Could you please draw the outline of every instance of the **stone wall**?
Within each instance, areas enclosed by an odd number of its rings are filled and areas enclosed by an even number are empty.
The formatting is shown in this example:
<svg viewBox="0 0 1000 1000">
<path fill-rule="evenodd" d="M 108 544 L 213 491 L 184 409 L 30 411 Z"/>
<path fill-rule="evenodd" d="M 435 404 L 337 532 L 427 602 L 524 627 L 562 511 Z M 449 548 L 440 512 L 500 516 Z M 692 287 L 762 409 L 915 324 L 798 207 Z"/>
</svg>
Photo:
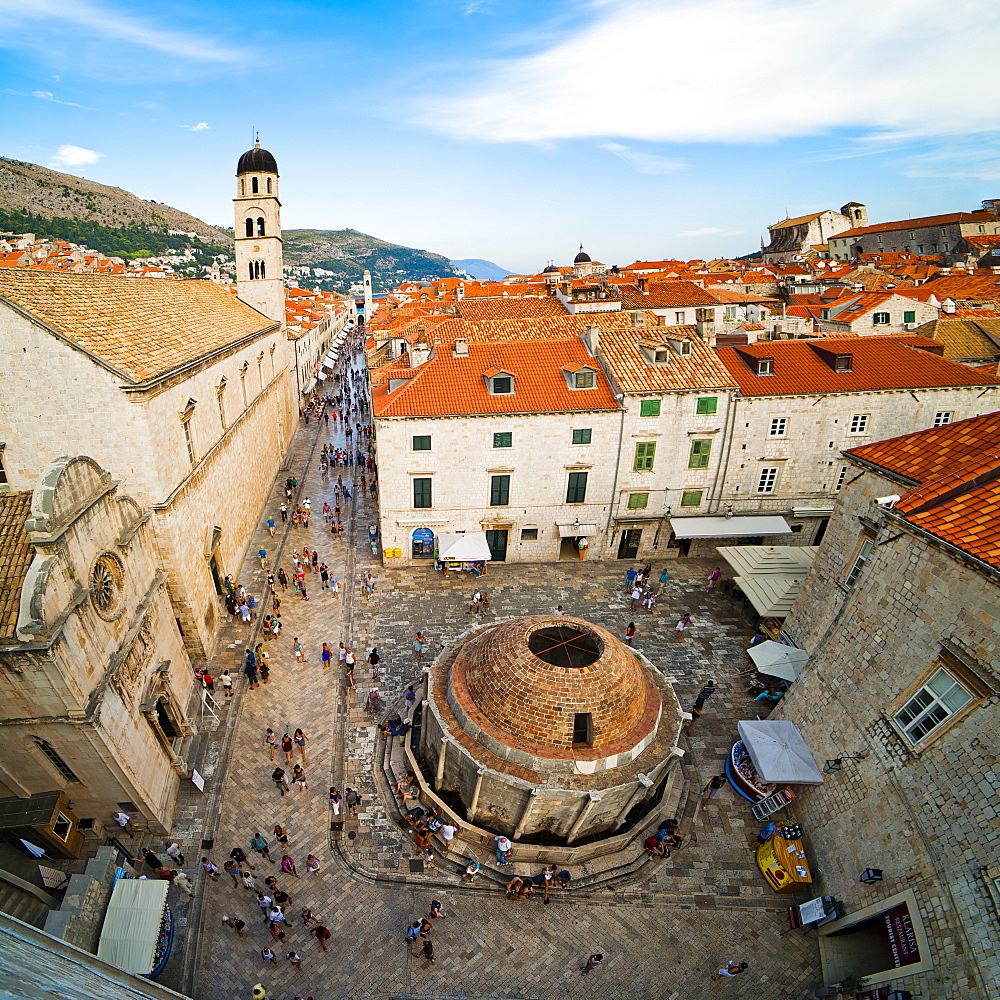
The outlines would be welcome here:
<svg viewBox="0 0 1000 1000">
<path fill-rule="evenodd" d="M 96 856 L 88 862 L 84 873 L 71 876 L 60 908 L 47 914 L 44 931 L 86 951 L 96 953 L 100 933 L 114 885 L 114 876 L 118 852 L 114 847 L 106 846 L 98 849 Z"/>
<path fill-rule="evenodd" d="M 874 498 L 904 491 L 899 483 L 851 463 L 850 476 L 862 476 L 845 489 L 839 509 L 785 629 L 812 658 L 772 718 L 784 717 L 796 722 L 818 761 L 865 753 L 863 760 L 844 760 L 842 770 L 828 774 L 823 786 L 801 787 L 793 812 L 805 824 L 807 844 L 819 875 L 814 894 L 832 894 L 843 901 L 848 914 L 908 888 L 914 891 L 930 945 L 934 971 L 906 979 L 906 988 L 939 998 L 1000 997 L 1000 961 L 995 945 L 997 915 L 980 870 L 996 864 L 998 761 L 1000 754 L 1000 710 L 988 691 L 1000 692 L 1000 592 L 996 583 L 872 503 Z M 892 716 L 940 663 L 964 663 L 961 674 L 977 692 L 974 702 L 915 748 L 894 724 Z M 877 541 L 872 554 L 853 587 L 845 580 L 866 531 Z M 869 867 L 884 869 L 884 882 L 861 885 L 858 873 Z"/>
</svg>

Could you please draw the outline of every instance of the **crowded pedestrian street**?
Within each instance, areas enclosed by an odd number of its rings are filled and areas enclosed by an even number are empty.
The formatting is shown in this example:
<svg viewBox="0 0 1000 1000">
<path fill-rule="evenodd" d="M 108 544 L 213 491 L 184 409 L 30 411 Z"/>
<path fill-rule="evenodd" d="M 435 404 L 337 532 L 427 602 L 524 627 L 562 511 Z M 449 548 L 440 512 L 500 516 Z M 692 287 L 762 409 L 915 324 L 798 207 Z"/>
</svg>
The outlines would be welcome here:
<svg viewBox="0 0 1000 1000">
<path fill-rule="evenodd" d="M 705 589 L 713 566 L 702 559 L 653 564 L 653 580 L 668 566 L 657 609 L 629 611 L 624 563 L 577 560 L 549 565 L 492 564 L 484 580 L 435 572 L 432 563 L 391 569 L 373 551 L 368 526 L 377 524 L 377 497 L 360 487 L 360 466 L 322 468 L 323 448 L 354 449 L 339 421 L 304 417 L 235 584 L 255 599 L 252 620 L 229 616 L 211 670 L 219 720 L 203 751 L 204 792 L 188 786 L 179 806 L 180 842 L 197 889 L 179 922 L 179 952 L 162 981 L 196 998 L 248 998 L 258 982 L 270 997 L 605 997 L 677 1000 L 724 992 L 730 996 L 780 1000 L 803 997 L 821 982 L 814 936 L 787 932 L 787 900 L 772 893 L 758 873 L 751 849 L 758 827 L 745 803 L 727 786 L 702 809 L 702 788 L 721 769 L 739 718 L 754 718 L 759 710 L 748 695 L 742 669 L 752 628 L 730 597 Z M 634 644 L 671 680 L 686 710 L 709 678 L 718 683 L 695 725 L 682 737 L 685 792 L 670 805 L 686 839 L 669 858 L 644 857 L 639 840 L 626 867 L 552 893 L 551 902 L 509 899 L 495 879 L 466 880 L 455 864 L 421 858 L 406 831 L 381 765 L 388 751 L 377 722 L 404 709 L 404 692 L 422 676 L 412 648 L 418 631 L 426 637 L 425 659 L 470 627 L 467 607 L 475 584 L 488 593 L 494 619 L 563 609 L 620 635 L 635 621 Z M 318 572 L 304 572 L 305 597 L 294 586 L 293 558 L 315 548 L 330 577 L 326 587 Z M 331 533 L 322 505 L 334 505 L 338 475 L 352 497 L 343 501 L 344 535 Z M 279 572 L 280 634 L 265 639 L 264 616 L 273 612 L 266 574 Z M 248 651 L 261 645 L 268 676 L 252 687 L 244 671 Z M 431 930 L 410 942 L 406 928 L 429 914 L 436 899 L 445 916 L 430 919 Z M 281 519 L 281 502 L 302 506 L 308 499 L 309 527 Z M 363 367 L 355 354 L 354 367 L 340 370 L 341 385 L 364 386 Z M 716 970 L 745 960 L 744 974 L 712 983 Z M 237 847 L 248 855 L 239 877 L 223 867 Z M 352 687 L 339 652 L 342 642 L 357 661 Z M 693 623 L 677 642 L 674 622 L 686 611 Z M 365 709 L 373 685 L 385 705 L 379 712 Z M 217 679 L 227 670 L 236 683 L 227 699 Z M 376 681 L 368 657 L 374 648 L 381 657 Z M 214 880 L 203 870 L 202 857 L 221 870 Z M 336 816 L 330 802 L 331 787 L 341 795 Z M 363 404 L 351 424 L 368 422 Z M 291 501 L 286 498 L 286 479 L 296 480 Z M 581 974 L 595 953 L 603 962 Z"/>
</svg>

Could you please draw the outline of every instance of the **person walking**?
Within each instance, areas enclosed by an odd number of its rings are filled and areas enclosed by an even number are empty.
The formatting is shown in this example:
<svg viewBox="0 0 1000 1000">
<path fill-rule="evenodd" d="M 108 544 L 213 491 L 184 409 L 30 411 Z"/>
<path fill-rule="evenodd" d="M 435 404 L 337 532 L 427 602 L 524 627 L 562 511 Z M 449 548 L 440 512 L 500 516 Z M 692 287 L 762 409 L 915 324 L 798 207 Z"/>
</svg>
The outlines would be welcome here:
<svg viewBox="0 0 1000 1000">
<path fill-rule="evenodd" d="M 429 910 L 428 918 L 437 919 L 445 919 L 447 915 L 443 912 L 441 900 L 436 899 L 432 899 Z"/>
<path fill-rule="evenodd" d="M 744 961 L 739 963 L 730 961 L 724 968 L 720 968 L 710 977 L 713 982 L 723 978 L 732 978 L 739 974 L 743 973 L 748 967 L 748 963 Z"/>
<path fill-rule="evenodd" d="M 289 838 L 287 831 L 281 825 L 275 825 L 273 832 L 276 841 L 283 847 L 281 848 L 287 847 Z"/>
<path fill-rule="evenodd" d="M 357 810 L 361 800 L 360 794 L 349 786 L 346 791 L 346 795 L 345 799 L 348 809 L 349 814 L 353 817 L 357 817 Z"/>
<path fill-rule="evenodd" d="M 268 726 L 262 741 L 262 746 L 268 746 L 270 749 L 270 759 L 274 760 L 278 743 L 277 738 L 272 729 Z"/>
<path fill-rule="evenodd" d="M 287 590 L 288 580 L 287 575 L 283 567 L 278 569 L 277 578 L 282 590 L 283 591 Z"/>
<path fill-rule="evenodd" d="M 231 699 L 233 695 L 233 681 L 229 669 L 225 669 L 220 678 L 224 693 L 225 701 Z"/>
<path fill-rule="evenodd" d="M 636 633 L 636 629 L 634 621 L 630 621 L 625 630 L 624 637 L 625 644 L 629 646 L 633 645 L 634 637 Z"/>
<path fill-rule="evenodd" d="M 716 683 L 713 679 L 709 679 L 700 691 L 695 701 L 695 706 L 699 711 L 703 708 L 706 701 L 714 694 L 717 689 Z"/>
<path fill-rule="evenodd" d="M 204 873 L 214 882 L 218 882 L 220 875 L 220 870 L 207 856 L 201 858 L 201 863 Z"/>
<path fill-rule="evenodd" d="M 292 783 L 296 785 L 300 788 L 300 791 L 305 791 L 308 787 L 304 770 L 298 763 L 293 766 L 292 777 Z"/>
<path fill-rule="evenodd" d="M 248 680 L 250 690 L 255 689 L 259 685 L 256 658 L 252 650 L 246 648 L 245 655 L 245 662 L 243 671 Z"/>
<path fill-rule="evenodd" d="M 345 669 L 345 677 L 348 688 L 352 689 L 355 687 L 354 672 L 356 661 L 356 656 L 350 648 L 347 648 L 344 661 Z"/>
<path fill-rule="evenodd" d="M 466 614 L 479 613 L 482 600 L 482 595 L 479 589 L 477 587 L 471 596 L 469 607 Z"/>
<path fill-rule="evenodd" d="M 300 877 L 296 869 L 294 860 L 286 853 L 282 858 L 280 865 L 282 873 L 289 874 L 299 879 Z"/>
<path fill-rule="evenodd" d="M 322 645 L 321 654 L 321 660 L 323 669 L 329 668 L 332 657 L 332 651 L 330 648 L 329 644 L 324 642 Z"/>
<path fill-rule="evenodd" d="M 293 742 L 300 752 L 302 761 L 304 764 L 306 761 L 305 743 L 310 739 L 304 734 L 301 728 L 297 728 L 293 736 Z"/>
<path fill-rule="evenodd" d="M 701 807 L 702 810 L 706 809 L 709 803 L 717 794 L 722 787 L 728 782 L 724 772 L 712 777 L 703 790 L 705 795 Z"/>
<path fill-rule="evenodd" d="M 179 865 L 184 866 L 184 857 L 179 846 L 175 841 L 167 845 L 165 849 L 166 855 Z"/>
<path fill-rule="evenodd" d="M 232 849 L 230 857 L 238 863 L 241 867 L 245 866 L 253 870 L 255 867 L 250 863 L 246 854 L 242 848 L 237 846 Z"/>
<path fill-rule="evenodd" d="M 590 955 L 580 973 L 587 976 L 593 969 L 598 968 L 603 964 L 604 957 L 602 953 L 596 953 Z"/>
<path fill-rule="evenodd" d="M 405 939 L 409 942 L 416 941 L 420 933 L 421 925 L 421 919 L 416 919 L 408 927 L 405 933 Z"/>
<path fill-rule="evenodd" d="M 335 817 L 340 815 L 340 806 L 342 798 L 340 791 L 335 786 L 331 786 L 329 790 L 329 795 L 330 805 Z"/>
<path fill-rule="evenodd" d="M 251 840 L 251 846 L 254 851 L 269 861 L 273 863 L 273 860 L 270 855 L 267 841 L 259 832 L 255 832 Z"/>
<path fill-rule="evenodd" d="M 297 636 L 293 638 L 293 649 L 296 661 L 301 663 L 305 662 L 304 652 L 300 641 Z"/>
<path fill-rule="evenodd" d="M 494 837 L 496 844 L 496 855 L 498 862 L 501 866 L 507 864 L 513 849 L 512 843 L 506 836 L 500 835 Z"/>
<path fill-rule="evenodd" d="M 261 892 L 257 892 L 256 901 L 264 916 L 264 922 L 269 922 L 269 913 L 273 902 L 271 897 Z"/>
<path fill-rule="evenodd" d="M 709 574 L 708 585 L 706 589 L 706 593 L 710 592 L 716 588 L 722 576 L 721 568 L 717 567 Z"/>
<path fill-rule="evenodd" d="M 301 967 L 302 961 L 301 957 L 293 951 L 286 953 L 286 958 L 293 967 L 297 969 Z"/>
<path fill-rule="evenodd" d="M 311 854 L 307 855 L 307 872 L 314 874 L 319 874 L 321 865 L 318 858 Z"/>
<path fill-rule="evenodd" d="M 279 766 L 275 768 L 272 774 L 272 779 L 279 791 L 282 798 L 289 790 L 289 787 L 287 783 L 284 769 Z"/>
<path fill-rule="evenodd" d="M 685 612 L 680 618 L 675 626 L 675 641 L 680 642 L 683 638 L 684 633 L 687 628 L 691 626 L 692 622 L 692 618 L 690 614 Z"/>
<path fill-rule="evenodd" d="M 276 962 L 276 956 L 273 950 L 267 947 L 261 949 L 262 960 L 266 965 L 271 964 Z M 258 998 L 265 998 L 266 994 L 264 992 L 263 987 L 259 985 L 254 987 L 253 996 L 254 1000 L 258 1000 Z"/>
<path fill-rule="evenodd" d="M 233 915 L 224 915 L 222 918 L 222 924 L 235 930 L 238 936 L 245 937 L 245 932 L 246 922 Z"/>
<path fill-rule="evenodd" d="M 231 859 L 225 862 L 223 867 L 226 872 L 233 879 L 234 887 L 239 887 L 242 872 L 237 862 Z"/>
<path fill-rule="evenodd" d="M 324 925 L 320 924 L 312 929 L 312 933 L 316 938 L 323 950 L 327 952 L 327 943 L 332 936 L 330 932 Z"/>
<path fill-rule="evenodd" d="M 425 959 L 432 964 L 435 963 L 433 942 L 426 938 L 423 943 L 422 952 Z"/>
<path fill-rule="evenodd" d="M 286 731 L 281 740 L 281 749 L 285 756 L 285 763 L 291 763 L 294 750 L 294 744 L 290 735 Z"/>
</svg>

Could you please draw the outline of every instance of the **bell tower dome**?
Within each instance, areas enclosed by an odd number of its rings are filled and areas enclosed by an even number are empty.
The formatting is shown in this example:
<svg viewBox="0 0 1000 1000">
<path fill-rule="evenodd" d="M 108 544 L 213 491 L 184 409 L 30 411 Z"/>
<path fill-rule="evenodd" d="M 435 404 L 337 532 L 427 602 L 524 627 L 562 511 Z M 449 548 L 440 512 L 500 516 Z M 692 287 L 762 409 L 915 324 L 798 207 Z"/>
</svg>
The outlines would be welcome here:
<svg viewBox="0 0 1000 1000">
<path fill-rule="evenodd" d="M 278 169 L 274 155 L 260 147 L 259 138 L 254 147 L 239 158 L 237 169 L 237 188 L 234 200 L 234 223 L 237 295 L 243 301 L 277 322 L 283 322 L 285 313 L 280 206 L 278 195 Z"/>
</svg>

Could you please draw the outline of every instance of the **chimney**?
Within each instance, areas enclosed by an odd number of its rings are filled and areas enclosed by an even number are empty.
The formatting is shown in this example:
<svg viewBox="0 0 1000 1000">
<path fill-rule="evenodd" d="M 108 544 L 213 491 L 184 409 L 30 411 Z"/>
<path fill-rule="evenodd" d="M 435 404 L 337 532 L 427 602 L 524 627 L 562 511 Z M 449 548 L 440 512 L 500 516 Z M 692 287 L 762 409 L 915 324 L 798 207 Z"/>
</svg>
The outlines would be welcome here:
<svg viewBox="0 0 1000 1000">
<path fill-rule="evenodd" d="M 941 312 L 946 315 L 954 316 L 956 312 L 956 306 L 955 301 L 949 297 L 942 301 Z"/>
<path fill-rule="evenodd" d="M 427 341 L 425 328 L 422 326 L 417 327 L 417 338 L 410 350 L 410 366 L 413 368 L 418 368 L 427 362 L 430 358 L 432 352 L 430 346 Z"/>
<path fill-rule="evenodd" d="M 631 324 L 634 327 L 644 327 L 646 324 L 646 316 L 645 312 L 638 310 L 634 310 L 629 313 Z"/>
<path fill-rule="evenodd" d="M 599 327 L 593 324 L 588 324 L 584 329 L 582 335 L 582 339 L 591 356 L 596 356 L 598 352 L 600 343 L 600 331 Z"/>
<path fill-rule="evenodd" d="M 696 321 L 696 329 L 698 337 L 710 347 L 714 348 L 716 345 L 716 326 L 714 321 L 700 318 Z"/>
<path fill-rule="evenodd" d="M 456 358 L 469 357 L 469 352 L 468 342 L 467 338 L 457 338 L 454 343 L 453 356 Z"/>
<path fill-rule="evenodd" d="M 458 300 L 464 299 L 465 291 L 464 284 L 458 284 L 456 291 L 456 296 Z"/>
</svg>

